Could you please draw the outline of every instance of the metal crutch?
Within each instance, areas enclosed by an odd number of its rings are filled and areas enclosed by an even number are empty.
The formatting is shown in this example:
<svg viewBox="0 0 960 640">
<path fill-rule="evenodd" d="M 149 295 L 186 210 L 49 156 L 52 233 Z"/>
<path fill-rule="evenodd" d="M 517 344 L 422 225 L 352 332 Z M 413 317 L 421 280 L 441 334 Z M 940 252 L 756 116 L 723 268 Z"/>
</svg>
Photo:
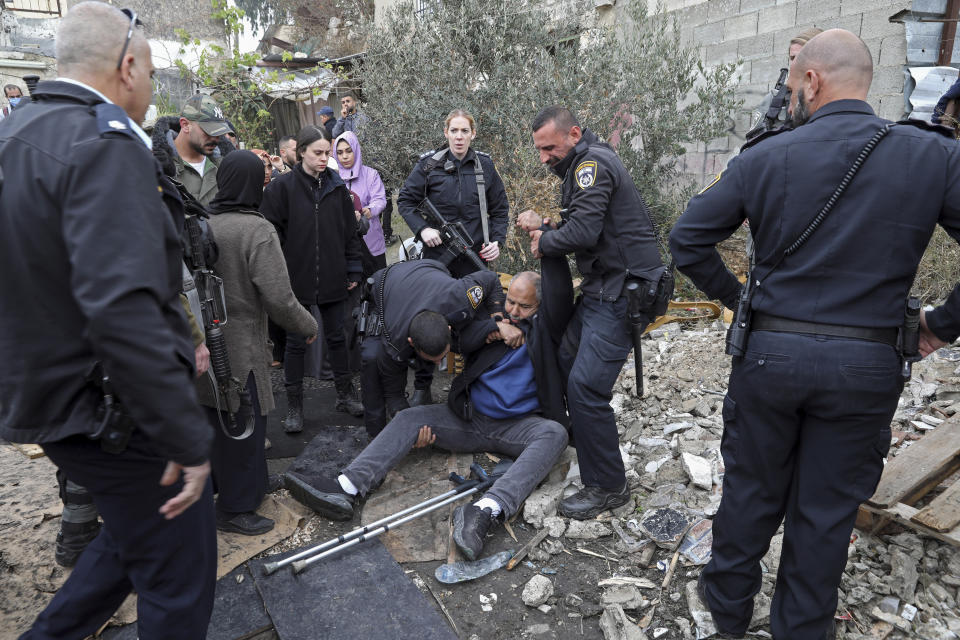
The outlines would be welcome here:
<svg viewBox="0 0 960 640">
<path fill-rule="evenodd" d="M 436 509 L 489 486 L 493 482 L 479 465 L 473 464 L 470 469 L 478 478 L 468 480 L 451 471 L 450 480 L 460 484 L 456 488 L 347 533 L 305 550 L 279 561 L 264 563 L 263 570 L 265 575 L 270 575 L 285 566 L 293 564 L 295 573 L 299 573 L 303 568 L 317 559 L 328 556 L 342 549 L 377 536 L 394 527 L 417 518 Z M 296 561 L 316 554 L 323 554 L 302 565 Z M 376 531 L 371 536 L 364 535 Z"/>
</svg>

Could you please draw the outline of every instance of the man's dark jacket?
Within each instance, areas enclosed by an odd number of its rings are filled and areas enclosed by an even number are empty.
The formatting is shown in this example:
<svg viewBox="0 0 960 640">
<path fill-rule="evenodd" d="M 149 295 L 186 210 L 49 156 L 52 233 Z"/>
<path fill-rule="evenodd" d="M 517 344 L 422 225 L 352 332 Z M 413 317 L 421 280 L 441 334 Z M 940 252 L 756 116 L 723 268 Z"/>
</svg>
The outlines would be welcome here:
<svg viewBox="0 0 960 640">
<path fill-rule="evenodd" d="M 479 253 L 483 240 L 476 175 L 476 168 L 478 161 L 483 172 L 488 213 L 490 239 L 504 246 L 508 224 L 509 206 L 503 183 L 489 155 L 469 149 L 463 160 L 457 160 L 449 150 L 440 161 L 432 161 L 435 151 L 423 155 L 405 182 L 398 195 L 397 203 L 399 212 L 417 238 L 423 228 L 436 226 L 426 222 L 416 209 L 427 196 L 448 223 L 462 222 L 473 242 L 472 250 Z M 424 247 L 424 257 L 438 259 L 447 250 L 442 247 Z"/>
<path fill-rule="evenodd" d="M 537 312 L 527 320 L 520 321 L 518 325 L 525 331 L 527 349 L 533 365 L 540 409 L 544 416 L 569 428 L 569 421 L 565 399 L 566 380 L 562 373 L 556 356 L 563 336 L 574 309 L 572 280 L 565 257 L 546 258 L 541 259 L 541 301 Z M 453 380 L 448 397 L 448 407 L 462 419 L 469 420 L 471 414 L 470 385 L 488 369 L 499 362 L 511 349 L 501 340 L 486 345 L 468 354 L 464 371 Z"/>
<path fill-rule="evenodd" d="M 565 223 L 558 229 L 544 232 L 539 241 L 539 248 L 544 256 L 561 256 L 574 251 L 578 268 L 584 278 L 581 288 L 584 295 L 615 301 L 621 294 L 627 277 L 656 282 L 664 271 L 649 212 L 629 173 L 613 149 L 601 141 L 588 129 L 584 129 L 581 140 L 552 171 L 563 179 L 561 199 Z"/>
<path fill-rule="evenodd" d="M 131 131 L 126 113 L 74 83 L 40 82 L 33 101 L 0 123 L 0 169 L 4 178 L 0 194 L 0 332 L 0 436 L 14 442 L 54 442 L 77 434 L 92 434 L 97 426 L 94 414 L 102 394 L 84 379 L 97 360 L 110 377 L 116 394 L 156 449 L 157 454 L 187 466 L 201 463 L 207 458 L 212 434 L 198 404 L 192 383 L 194 352 L 180 300 L 182 256 L 179 235 L 158 191 L 160 168 L 143 142 Z"/>
<path fill-rule="evenodd" d="M 497 273 L 488 270 L 478 271 L 459 279 L 453 278 L 442 264 L 433 260 L 424 259 L 397 263 L 374 273 L 374 305 L 379 312 L 381 282 L 386 274 L 386 284 L 383 288 L 383 300 L 386 310 L 383 320 L 389 339 L 384 335 L 385 355 L 393 360 L 406 362 L 414 353 L 407 340 L 410 322 L 420 311 L 429 310 L 445 316 L 452 329 L 452 351 L 462 353 L 474 351 L 484 344 L 487 335 L 497 330 L 496 322 L 489 316 L 503 311 L 504 294 Z"/>
<path fill-rule="evenodd" d="M 285 257 L 292 288 L 298 300 L 305 306 L 338 302 L 348 297 L 347 281 L 360 282 L 362 269 L 361 248 L 362 239 L 356 234 L 357 226 L 352 199 L 340 176 L 329 168 L 320 174 L 319 180 L 308 175 L 299 163 L 293 170 L 270 182 L 264 192 L 260 212 L 276 227 Z"/>
<path fill-rule="evenodd" d="M 725 266 L 715 247 L 748 220 L 756 251 L 754 278 L 762 280 L 752 299 L 753 310 L 798 321 L 890 330 L 903 324 L 904 306 L 920 261 L 937 223 L 955 239 L 960 238 L 960 148 L 948 129 L 916 121 L 897 125 L 878 143 L 822 224 L 796 252 L 780 261 L 785 249 L 800 236 L 831 196 L 868 141 L 886 124 L 865 101 L 847 99 L 830 102 L 814 112 L 806 123 L 790 131 L 770 132 L 751 141 L 712 184 L 692 199 L 670 234 L 671 253 L 680 268 L 700 290 L 734 308 L 742 285 Z M 944 341 L 952 341 L 960 335 L 960 285 L 942 306 L 925 314 L 929 329 Z"/>
</svg>

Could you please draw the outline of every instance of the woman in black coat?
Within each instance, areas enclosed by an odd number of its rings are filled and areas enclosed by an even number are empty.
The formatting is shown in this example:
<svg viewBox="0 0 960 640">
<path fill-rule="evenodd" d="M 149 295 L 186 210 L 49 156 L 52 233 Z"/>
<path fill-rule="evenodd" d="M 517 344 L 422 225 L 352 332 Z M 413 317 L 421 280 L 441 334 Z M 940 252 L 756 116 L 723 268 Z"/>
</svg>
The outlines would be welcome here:
<svg viewBox="0 0 960 640">
<path fill-rule="evenodd" d="M 324 128 L 309 125 L 301 129 L 297 137 L 297 154 L 300 161 L 293 170 L 272 181 L 264 191 L 260 211 L 277 229 L 294 293 L 304 307 L 318 306 L 321 315 L 329 362 L 334 373 L 337 393 L 337 410 L 361 416 L 363 412 L 349 373 L 346 342 L 343 324 L 345 302 L 349 292 L 360 283 L 362 268 L 360 244 L 351 196 L 337 172 L 326 167 L 333 151 L 330 136 Z M 304 357 L 307 346 L 303 337 L 288 334 L 284 364 L 288 405 L 284 429 L 293 434 L 302 430 Z"/>
</svg>

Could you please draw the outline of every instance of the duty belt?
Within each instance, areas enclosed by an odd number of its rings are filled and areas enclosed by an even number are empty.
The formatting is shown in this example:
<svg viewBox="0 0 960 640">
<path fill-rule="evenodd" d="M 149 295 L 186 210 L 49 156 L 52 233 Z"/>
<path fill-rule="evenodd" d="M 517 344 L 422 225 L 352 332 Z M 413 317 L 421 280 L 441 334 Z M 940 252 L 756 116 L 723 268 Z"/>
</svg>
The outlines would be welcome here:
<svg viewBox="0 0 960 640">
<path fill-rule="evenodd" d="M 783 318 L 757 312 L 753 315 L 751 331 L 768 331 L 829 336 L 834 337 L 848 338 L 879 342 L 897 348 L 898 330 L 894 328 L 884 329 L 846 326 L 802 321 Z"/>
</svg>

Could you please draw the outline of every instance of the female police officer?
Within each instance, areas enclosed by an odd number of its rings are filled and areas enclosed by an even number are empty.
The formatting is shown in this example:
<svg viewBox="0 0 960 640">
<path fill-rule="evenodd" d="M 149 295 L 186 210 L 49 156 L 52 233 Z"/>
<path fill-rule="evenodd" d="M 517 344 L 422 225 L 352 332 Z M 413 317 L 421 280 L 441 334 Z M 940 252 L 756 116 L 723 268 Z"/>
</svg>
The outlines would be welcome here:
<svg viewBox="0 0 960 640">
<path fill-rule="evenodd" d="M 398 194 L 398 210 L 412 231 L 426 246 L 423 257 L 438 259 L 445 253 L 438 230 L 418 215 L 417 210 L 424 198 L 429 198 L 446 221 L 450 223 L 462 222 L 473 241 L 473 250 L 485 261 L 496 260 L 506 235 L 509 207 L 502 181 L 488 154 L 471 149 L 471 144 L 476 135 L 475 120 L 469 113 L 459 109 L 451 112 L 445 120 L 444 133 L 449 147 L 423 154 Z M 476 270 L 471 262 L 459 256 L 446 266 L 454 277 L 462 277 Z"/>
</svg>

